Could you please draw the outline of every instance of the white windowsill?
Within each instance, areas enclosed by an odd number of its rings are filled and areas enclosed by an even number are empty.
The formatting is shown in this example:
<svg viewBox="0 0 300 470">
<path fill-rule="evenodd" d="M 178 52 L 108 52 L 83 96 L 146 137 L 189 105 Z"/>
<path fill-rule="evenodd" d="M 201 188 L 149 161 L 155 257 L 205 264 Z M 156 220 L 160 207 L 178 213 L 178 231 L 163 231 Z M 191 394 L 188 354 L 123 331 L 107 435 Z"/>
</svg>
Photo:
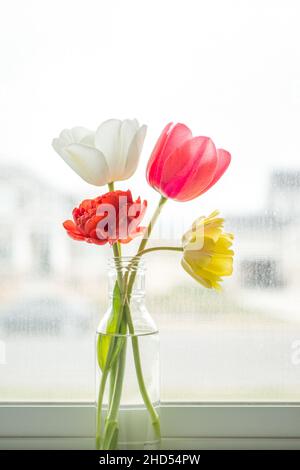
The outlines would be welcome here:
<svg viewBox="0 0 300 470">
<path fill-rule="evenodd" d="M 300 404 L 270 404 L 186 403 L 164 403 L 161 407 L 161 417 L 163 441 L 163 448 L 168 449 L 252 449 L 271 449 L 275 448 L 286 449 L 300 449 Z M 71 403 L 59 403 L 15 404 L 0 404 L 0 449 L 94 449 L 95 419 L 95 408 L 93 404 Z"/>
</svg>

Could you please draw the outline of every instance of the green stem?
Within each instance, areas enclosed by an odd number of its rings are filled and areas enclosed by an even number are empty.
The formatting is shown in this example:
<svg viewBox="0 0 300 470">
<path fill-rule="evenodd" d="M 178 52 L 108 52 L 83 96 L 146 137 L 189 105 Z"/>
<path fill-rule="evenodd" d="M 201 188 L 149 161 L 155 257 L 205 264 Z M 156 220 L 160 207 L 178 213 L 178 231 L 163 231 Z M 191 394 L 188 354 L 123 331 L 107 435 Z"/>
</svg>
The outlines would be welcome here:
<svg viewBox="0 0 300 470">
<path fill-rule="evenodd" d="M 118 370 L 117 372 L 115 385 L 114 392 L 114 400 L 111 405 L 111 408 L 109 412 L 109 419 L 115 420 L 117 417 L 118 410 L 120 402 L 121 396 L 122 386 L 125 369 L 126 349 L 126 342 L 125 342 L 120 353 L 120 357 L 118 365 Z"/>
<path fill-rule="evenodd" d="M 104 432 L 104 438 L 102 448 L 107 449 L 113 448 L 117 443 L 118 428 L 117 417 L 121 399 L 122 388 L 125 369 L 126 347 L 126 341 L 120 353 L 117 361 L 111 369 L 110 374 L 109 406 Z M 117 280 L 122 298 L 122 307 L 120 308 L 119 319 L 119 325 L 121 322 L 123 314 L 123 309 L 125 302 L 124 297 L 125 285 L 120 267 L 117 263 L 121 256 L 121 247 L 119 241 L 112 246 L 116 264 Z M 109 190 L 114 192 L 114 182 L 108 184 Z"/>
<path fill-rule="evenodd" d="M 134 328 L 131 316 L 129 306 L 126 310 L 126 316 L 129 330 L 131 337 L 133 353 L 136 372 L 138 382 L 140 391 L 145 405 L 150 415 L 151 419 L 157 438 L 160 439 L 160 423 L 158 414 L 154 408 L 148 393 L 144 380 L 139 349 L 138 338 L 134 333 Z"/>
<path fill-rule="evenodd" d="M 109 399 L 109 403 L 110 405 L 113 395 L 113 391 L 115 382 L 115 378 L 117 369 L 117 365 L 115 364 L 111 367 L 110 376 Z M 115 258 L 119 258 L 121 255 L 121 248 L 118 241 L 112 245 L 114 256 Z M 118 269 L 117 272 L 117 280 L 120 290 L 120 292 L 122 292 L 123 286 L 123 282 L 121 272 L 120 273 Z M 108 187 L 109 191 L 114 191 L 114 182 L 110 182 L 112 183 L 108 183 Z"/>
<path fill-rule="evenodd" d="M 96 448 L 100 449 L 102 442 L 102 411 L 103 401 L 106 384 L 108 378 L 110 362 L 114 351 L 114 340 L 112 337 L 110 344 L 105 366 L 102 372 L 101 381 L 99 387 L 97 409 L 96 437 Z M 113 365 L 110 372 L 110 381 L 109 402 L 110 404 L 113 397 L 113 392 L 115 381 L 116 369 L 116 365 Z M 120 257 L 121 249 L 118 242 L 113 245 L 113 251 L 115 257 Z M 122 275 L 117 269 L 117 274 L 118 278 L 117 280 L 121 293 L 123 289 Z M 109 192 L 114 190 L 114 182 L 108 184 Z M 119 316 L 117 330 L 118 330 L 121 323 L 122 308 L 121 311 Z"/>
<path fill-rule="evenodd" d="M 109 403 L 111 403 L 113 392 L 114 385 L 115 381 L 116 367 L 114 364 L 110 369 L 111 360 L 114 352 L 115 344 L 115 338 L 112 337 L 110 342 L 105 364 L 102 374 L 99 389 L 97 407 L 96 435 L 96 449 L 100 449 L 102 441 L 102 412 L 103 400 L 106 384 L 108 377 L 110 371 L 110 384 L 109 399 Z M 123 311 L 122 307 L 118 320 L 117 324 L 116 331 L 119 331 Z M 119 287 L 123 283 L 117 281 L 119 283 Z"/>
<path fill-rule="evenodd" d="M 99 450 L 101 446 L 101 430 L 102 424 L 101 426 L 102 416 L 102 410 L 103 400 L 105 389 L 108 374 L 108 370 L 104 370 L 102 374 L 101 381 L 99 388 L 98 396 L 97 411 L 97 419 L 96 440 L 96 449 Z"/>
<path fill-rule="evenodd" d="M 168 199 L 163 196 L 161 196 L 157 207 L 150 221 L 146 231 L 139 246 L 138 252 L 143 251 L 145 247 L 152 232 L 154 226 L 159 216 L 164 205 L 167 201 L 167 200 Z"/>
<path fill-rule="evenodd" d="M 161 196 L 157 207 L 150 221 L 143 238 L 140 244 L 136 255 L 134 258 L 138 257 L 139 253 L 143 252 L 150 236 L 152 232 L 154 226 L 159 216 L 164 205 L 167 201 L 166 197 Z M 136 269 L 131 275 L 129 279 L 127 292 L 130 296 L 133 286 L 136 276 Z"/>
<path fill-rule="evenodd" d="M 108 413 L 106 420 L 104 435 L 103 448 L 105 450 L 109 450 L 113 449 L 116 444 L 116 437 L 119 429 L 117 420 L 121 399 L 122 390 L 123 386 L 123 381 L 125 372 L 126 358 L 126 342 L 125 342 L 120 353 L 118 360 L 117 372 L 115 378 L 113 394 Z"/>
<path fill-rule="evenodd" d="M 134 327 L 131 316 L 128 303 L 128 308 L 126 308 L 126 316 L 129 330 L 131 337 L 136 374 L 141 394 L 145 405 L 151 417 L 152 422 L 157 438 L 160 439 L 160 427 L 159 416 L 154 408 L 145 385 L 141 363 L 139 348 L 138 339 L 135 335 Z M 154 226 L 167 199 L 165 197 L 161 196 L 159 203 L 151 219 L 145 234 L 139 246 L 137 254 L 134 258 L 138 257 L 140 253 L 146 252 L 145 247 L 152 232 Z M 130 276 L 126 292 L 126 299 L 130 299 L 131 294 L 136 276 L 137 270 L 135 270 Z"/>
<path fill-rule="evenodd" d="M 110 404 L 113 396 L 113 394 L 114 386 L 116 373 L 117 369 L 117 365 L 114 361 L 114 363 L 111 367 L 110 373 L 109 376 L 109 402 Z"/>
<path fill-rule="evenodd" d="M 136 271 L 132 272 L 127 285 L 128 275 L 128 271 L 123 279 L 122 273 L 116 263 L 117 279 L 122 297 L 122 307 L 120 310 L 120 317 L 121 319 L 125 308 L 128 326 L 132 341 L 133 352 L 137 378 L 140 391 L 151 418 L 154 429 L 158 438 L 160 438 L 160 427 L 159 418 L 151 402 L 144 382 L 139 349 L 138 339 L 135 335 L 134 328 L 127 299 L 130 298 L 136 275 Z M 102 449 L 110 449 L 117 445 L 118 428 L 117 417 L 120 404 L 125 369 L 126 349 L 126 342 L 120 353 L 117 364 L 111 372 L 111 383 L 109 409 L 105 424 L 104 437 Z M 162 196 L 149 224 L 146 232 L 140 244 L 136 257 L 149 251 L 156 251 L 153 249 L 145 250 L 146 244 L 163 206 L 167 200 Z M 99 449 L 101 442 L 101 417 L 103 397 L 108 371 L 104 370 L 102 376 L 101 382 L 99 390 L 97 420 L 97 428 L 96 441 Z M 115 243 L 113 246 L 114 258 L 120 258 L 121 252 L 119 244 Z M 114 191 L 114 184 L 110 182 L 108 186 L 110 191 Z M 109 354 L 113 346 L 111 341 Z M 106 365 L 110 363 L 107 360 Z"/>
<path fill-rule="evenodd" d="M 144 250 L 140 252 L 135 256 L 138 257 L 139 257 L 148 253 L 156 251 L 173 251 L 182 252 L 184 248 L 180 247 L 162 246 L 158 246 L 160 247 L 152 247 Z"/>
<path fill-rule="evenodd" d="M 121 398 L 122 386 L 125 368 L 126 346 L 126 342 L 123 346 L 118 359 L 115 364 L 111 367 L 110 374 L 109 404 L 109 405 L 104 432 L 104 438 L 102 448 L 105 449 L 110 449 L 112 443 L 116 444 L 118 431 L 117 416 Z M 117 260 L 120 259 L 121 249 L 118 242 L 113 244 L 113 251 L 116 263 L 117 280 L 122 298 L 122 305 L 119 312 L 119 324 L 121 323 L 123 314 L 123 304 L 124 306 L 123 294 L 125 287 L 123 281 L 122 273 L 120 268 L 117 264 Z"/>
</svg>

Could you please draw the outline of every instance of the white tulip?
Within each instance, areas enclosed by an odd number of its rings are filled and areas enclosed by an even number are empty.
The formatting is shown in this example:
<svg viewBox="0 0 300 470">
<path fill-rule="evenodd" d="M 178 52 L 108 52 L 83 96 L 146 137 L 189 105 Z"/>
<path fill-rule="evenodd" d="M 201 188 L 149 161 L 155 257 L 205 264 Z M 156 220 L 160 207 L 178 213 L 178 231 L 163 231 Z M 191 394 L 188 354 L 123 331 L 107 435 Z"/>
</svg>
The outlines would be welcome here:
<svg viewBox="0 0 300 470">
<path fill-rule="evenodd" d="M 111 119 L 102 123 L 95 132 L 89 130 L 82 127 L 77 127 L 63 130 L 59 136 L 53 140 L 52 145 L 56 151 L 73 170 L 87 182 L 97 186 L 101 186 L 115 181 L 126 180 L 134 173 L 137 167 L 144 140 L 146 133 L 146 125 L 140 127 L 137 120 L 123 120 Z"/>
</svg>

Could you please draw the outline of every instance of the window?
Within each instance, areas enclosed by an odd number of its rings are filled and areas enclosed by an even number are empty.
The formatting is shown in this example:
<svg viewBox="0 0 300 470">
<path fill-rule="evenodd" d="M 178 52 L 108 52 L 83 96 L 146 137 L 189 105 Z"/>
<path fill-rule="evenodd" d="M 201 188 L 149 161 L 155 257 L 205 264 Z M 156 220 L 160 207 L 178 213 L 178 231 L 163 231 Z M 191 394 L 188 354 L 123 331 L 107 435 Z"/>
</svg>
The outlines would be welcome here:
<svg viewBox="0 0 300 470">
<path fill-rule="evenodd" d="M 32 250 L 32 258 L 35 263 L 34 270 L 38 274 L 45 274 L 49 273 L 50 269 L 50 253 L 49 238 L 47 234 L 39 233 L 33 233 L 31 238 Z"/>
<path fill-rule="evenodd" d="M 83 199 L 107 190 L 89 186 L 78 178 L 52 150 L 51 141 L 64 127 L 81 125 L 92 128 L 106 118 L 135 116 L 149 126 L 139 170 L 132 180 L 120 183 L 120 187 L 148 199 L 148 217 L 158 199 L 157 193 L 147 186 L 144 175 L 147 159 L 163 126 L 172 119 L 187 122 L 196 134 L 210 135 L 233 153 L 231 169 L 213 189 L 191 203 L 181 204 L 170 201 L 164 208 L 163 226 L 177 240 L 195 218 L 219 208 L 226 219 L 226 228 L 235 233 L 235 268 L 233 277 L 225 281 L 223 294 L 204 290 L 180 269 L 180 254 L 168 253 L 147 257 L 147 304 L 161 331 L 162 400 L 172 402 L 298 402 L 300 394 L 300 365 L 297 354 L 300 337 L 299 309 L 300 261 L 300 184 L 299 141 L 300 95 L 299 4 L 292 1 L 254 2 L 190 1 L 188 7 L 178 0 L 159 2 L 99 2 L 95 0 L 74 3 L 71 10 L 66 0 L 44 2 L 15 0 L 6 4 L 0 18 L 1 93 L 0 98 L 1 143 L 0 188 L 0 343 L 6 361 L 0 361 L 0 402 L 92 402 L 94 398 L 94 332 L 106 305 L 106 264 L 110 249 L 80 244 L 67 238 L 61 223 L 71 217 L 72 208 Z"/>
<path fill-rule="evenodd" d="M 10 267 L 12 262 L 12 250 L 11 235 L 9 231 L 9 228 L 5 226 L 2 226 L 1 229 L 0 251 L 1 268 L 1 272 L 2 271 L 6 272 Z"/>
<path fill-rule="evenodd" d="M 249 288 L 271 288 L 282 287 L 283 283 L 278 272 L 278 261 L 270 259 L 264 259 L 260 260 L 246 260 L 242 261 L 241 265 L 242 275 L 242 283 L 244 287 Z"/>
</svg>

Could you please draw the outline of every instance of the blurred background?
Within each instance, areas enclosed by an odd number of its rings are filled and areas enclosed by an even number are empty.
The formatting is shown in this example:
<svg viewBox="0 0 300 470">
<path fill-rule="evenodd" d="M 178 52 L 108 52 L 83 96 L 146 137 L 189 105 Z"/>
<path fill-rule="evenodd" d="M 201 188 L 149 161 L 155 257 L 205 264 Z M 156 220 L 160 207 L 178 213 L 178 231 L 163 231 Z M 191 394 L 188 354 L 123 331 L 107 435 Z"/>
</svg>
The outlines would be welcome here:
<svg viewBox="0 0 300 470">
<path fill-rule="evenodd" d="M 180 268 L 180 255 L 173 253 L 154 254 L 147 257 L 147 304 L 161 331 L 162 399 L 172 401 L 298 401 L 300 396 L 300 171 L 299 144 L 300 102 L 300 6 L 298 0 L 184 0 L 149 1 L 145 0 L 47 0 L 8 0 L 1 3 L 0 28 L 0 347 L 0 401 L 94 401 L 94 344 L 96 327 L 107 306 L 107 259 L 111 255 L 109 247 L 92 246 L 68 239 L 61 224 L 70 217 L 72 208 L 83 199 L 96 196 L 107 189 L 89 186 L 74 173 L 51 148 L 51 141 L 64 128 L 80 125 L 93 129 L 108 118 L 135 118 L 149 127 L 138 171 L 131 180 L 117 185 L 149 200 L 148 219 L 160 196 L 145 183 L 145 168 L 151 151 L 163 127 L 170 121 L 187 123 L 195 135 L 207 135 L 232 154 L 232 164 L 218 184 L 201 197 L 189 203 L 168 202 L 154 235 L 176 241 L 196 217 L 219 209 L 226 218 L 226 228 L 235 233 L 235 264 L 233 277 L 225 281 L 222 294 L 205 290 Z"/>
</svg>

